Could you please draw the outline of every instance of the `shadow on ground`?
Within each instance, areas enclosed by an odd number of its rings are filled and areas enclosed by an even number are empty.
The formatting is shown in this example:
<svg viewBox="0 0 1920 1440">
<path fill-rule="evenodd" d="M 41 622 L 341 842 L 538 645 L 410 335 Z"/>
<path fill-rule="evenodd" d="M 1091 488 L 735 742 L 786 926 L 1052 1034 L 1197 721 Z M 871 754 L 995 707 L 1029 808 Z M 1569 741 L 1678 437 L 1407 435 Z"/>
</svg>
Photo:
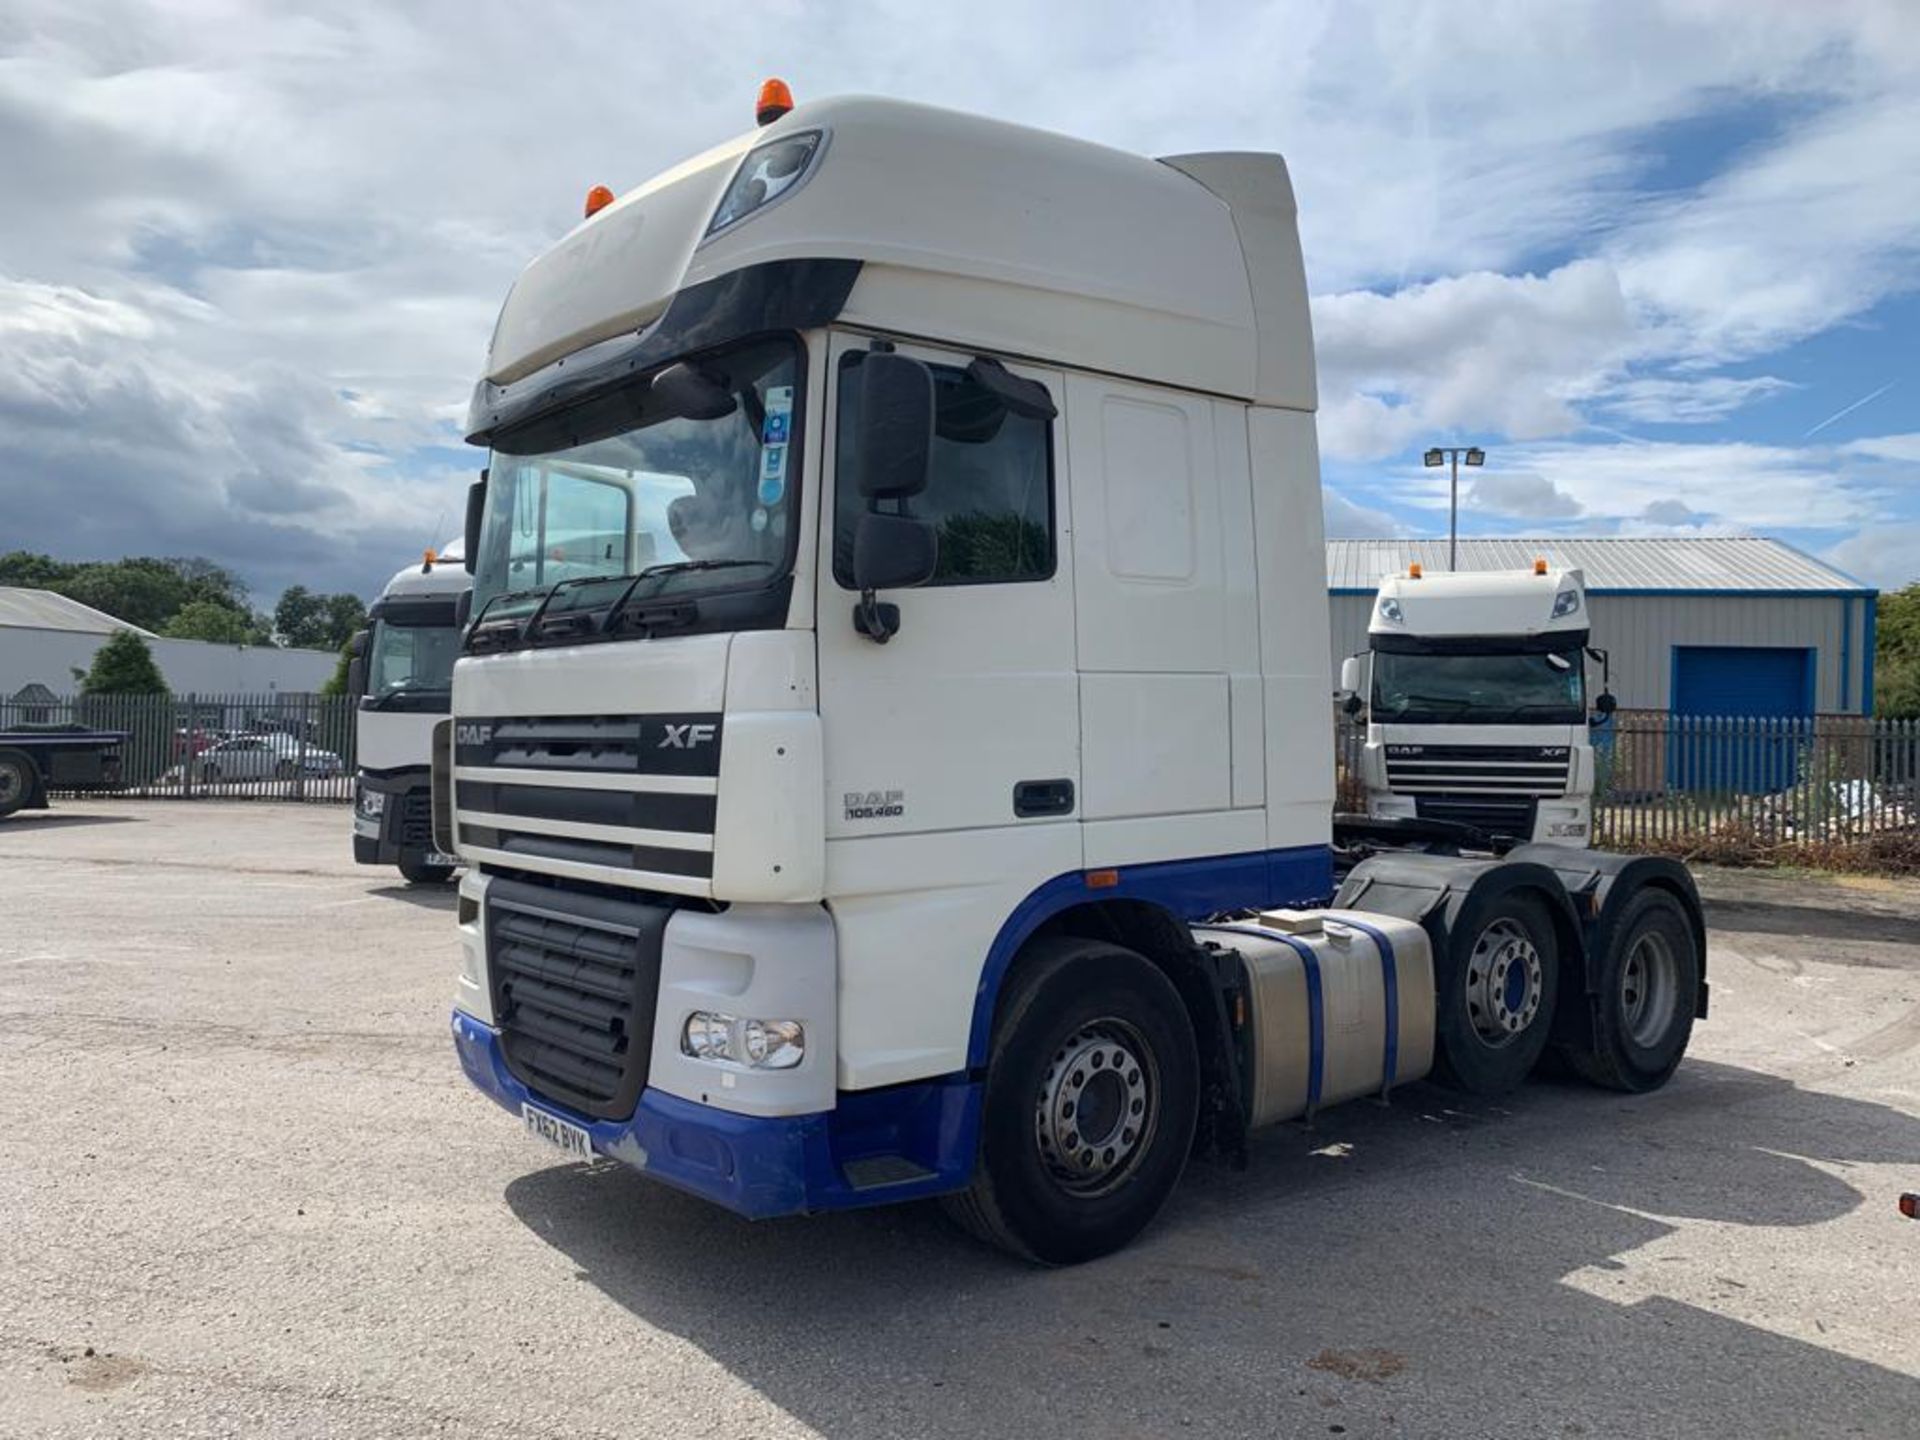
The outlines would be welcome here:
<svg viewBox="0 0 1920 1440">
<path fill-rule="evenodd" d="M 1804 940 L 1811 935 L 1839 941 L 1861 941 L 1912 946 L 1920 936 L 1920 918 L 1862 907 L 1839 895 L 1832 904 L 1815 906 L 1744 900 L 1705 900 L 1704 907 L 1709 930 L 1725 935 L 1762 934 Z"/>
<path fill-rule="evenodd" d="M 1197 1164 L 1159 1226 L 1131 1251 L 1076 1270 L 1043 1272 L 1012 1263 L 959 1237 L 930 1205 L 750 1225 L 615 1166 L 550 1168 L 510 1184 L 506 1200 L 532 1232 L 571 1258 L 582 1278 L 646 1323 L 685 1338 L 771 1402 L 833 1440 L 1020 1433 L 1042 1414 L 1051 1433 L 1123 1436 L 1193 1434 L 1718 1435 L 1892 1433 L 1920 1402 L 1920 1385 L 1905 1376 L 1660 1293 L 1646 1272 L 1706 1281 L 1731 1312 L 1766 1298 L 1703 1274 L 1729 1247 L 1639 1261 L 1630 1282 L 1620 1258 L 1673 1234 L 1679 1218 L 1788 1231 L 1839 1219 L 1864 1203 L 1859 1190 L 1812 1162 L 1920 1164 L 1920 1123 L 1890 1108 L 1817 1094 L 1742 1068 L 1691 1061 L 1661 1094 L 1628 1098 L 1546 1083 L 1492 1106 L 1416 1085 L 1385 1107 L 1360 1104 L 1260 1137 L 1247 1171 Z M 1798 1300 L 1779 1306 L 1786 1321 L 1806 1313 Z"/>
<path fill-rule="evenodd" d="M 452 913 L 457 907 L 457 888 L 450 884 L 434 885 L 390 884 L 375 888 L 368 893 L 374 896 L 394 900 L 424 908 Z"/>
<path fill-rule="evenodd" d="M 0 837 L 28 831 L 80 828 L 90 826 L 144 823 L 143 817 L 126 815 L 81 814 L 54 810 L 46 812 L 16 813 L 10 817 L 0 818 Z"/>
</svg>

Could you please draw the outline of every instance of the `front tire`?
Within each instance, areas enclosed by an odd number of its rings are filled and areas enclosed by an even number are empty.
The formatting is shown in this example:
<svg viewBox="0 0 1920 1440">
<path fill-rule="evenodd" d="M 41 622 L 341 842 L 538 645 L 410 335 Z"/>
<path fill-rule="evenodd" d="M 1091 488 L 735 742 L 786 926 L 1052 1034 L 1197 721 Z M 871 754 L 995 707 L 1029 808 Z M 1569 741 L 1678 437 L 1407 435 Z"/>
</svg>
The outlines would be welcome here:
<svg viewBox="0 0 1920 1440">
<path fill-rule="evenodd" d="M 397 867 L 402 875 L 409 883 L 423 885 L 442 885 L 451 881 L 455 873 L 453 867 L 432 864 L 421 858 L 403 858 L 397 862 Z"/>
<path fill-rule="evenodd" d="M 976 1237 L 1046 1266 L 1076 1264 L 1123 1248 L 1153 1220 L 1173 1191 L 1192 1147 L 1198 1110 L 1199 1066 L 1194 1030 L 1179 994 L 1166 976 L 1136 952 L 1102 942 L 1058 938 L 1034 942 L 994 1023 L 975 1173 L 970 1189 L 946 1201 L 949 1213 Z"/>
<path fill-rule="evenodd" d="M 0 750 L 0 817 L 11 815 L 25 806 L 34 796 L 37 784 L 37 768 L 25 753 L 17 750 Z"/>
<path fill-rule="evenodd" d="M 1508 892 L 1470 906 L 1450 933 L 1448 958 L 1439 978 L 1435 1076 L 1443 1083 L 1477 1096 L 1497 1096 L 1518 1087 L 1535 1067 L 1548 1041 L 1558 996 L 1559 962 L 1557 938 L 1549 915 L 1539 898 L 1524 892 Z"/>
<path fill-rule="evenodd" d="M 1574 1071 L 1597 1086 L 1639 1094 L 1661 1087 L 1671 1076 L 1686 1051 L 1696 1010 L 1701 970 L 1696 935 L 1680 903 L 1667 891 L 1647 887 L 1627 904 L 1608 954 L 1598 964 L 1593 1046 L 1567 1050 L 1566 1057 Z"/>
</svg>

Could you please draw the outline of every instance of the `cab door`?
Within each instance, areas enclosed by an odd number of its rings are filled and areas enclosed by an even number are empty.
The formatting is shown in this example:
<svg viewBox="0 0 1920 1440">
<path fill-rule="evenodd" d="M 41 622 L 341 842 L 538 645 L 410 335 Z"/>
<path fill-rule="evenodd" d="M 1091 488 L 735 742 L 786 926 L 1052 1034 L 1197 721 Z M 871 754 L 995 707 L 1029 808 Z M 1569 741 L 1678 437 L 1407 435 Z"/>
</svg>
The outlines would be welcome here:
<svg viewBox="0 0 1920 1440">
<path fill-rule="evenodd" d="M 929 486 L 906 509 L 936 527 L 939 552 L 935 576 L 924 585 L 881 595 L 900 609 L 900 630 L 882 645 L 855 631 L 851 565 L 853 528 L 864 506 L 840 457 L 843 384 L 874 343 L 866 336 L 836 333 L 830 342 L 816 615 L 831 871 L 833 842 L 871 837 L 948 836 L 988 865 L 1077 867 L 1080 722 L 1064 430 L 1065 382 L 1060 372 L 1010 363 L 1008 371 L 1041 384 L 1060 413 L 1052 419 L 1013 413 L 966 373 L 976 355 L 900 342 L 894 350 L 933 368 L 937 417 Z M 1023 839 L 1019 862 L 1001 848 L 1011 832 L 1045 831 L 1038 849 Z"/>
</svg>

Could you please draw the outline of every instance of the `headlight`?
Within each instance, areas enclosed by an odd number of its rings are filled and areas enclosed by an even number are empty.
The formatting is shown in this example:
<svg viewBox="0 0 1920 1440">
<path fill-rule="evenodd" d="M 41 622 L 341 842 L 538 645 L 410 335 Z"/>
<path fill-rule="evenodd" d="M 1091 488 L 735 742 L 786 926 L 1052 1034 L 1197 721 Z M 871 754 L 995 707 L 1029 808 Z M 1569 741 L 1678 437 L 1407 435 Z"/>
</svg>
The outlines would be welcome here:
<svg viewBox="0 0 1920 1440">
<path fill-rule="evenodd" d="M 386 793 L 362 788 L 358 798 L 358 809 L 361 814 L 370 818 L 383 814 L 387 798 Z"/>
<path fill-rule="evenodd" d="M 681 1051 L 692 1058 L 741 1065 L 749 1068 L 781 1070 L 797 1067 L 804 1058 L 805 1037 L 803 1024 L 795 1020 L 740 1018 L 717 1012 L 694 1012 L 685 1023 L 681 1040 Z"/>
<path fill-rule="evenodd" d="M 1580 608 L 1580 594 L 1577 590 L 1570 589 L 1557 592 L 1551 618 L 1559 618 L 1573 613 Z"/>
<path fill-rule="evenodd" d="M 794 190 L 807 178 L 823 145 L 824 131 L 809 131 L 779 139 L 748 151 L 706 229 L 708 239 Z"/>
<path fill-rule="evenodd" d="M 1389 596 L 1381 598 L 1378 604 L 1378 614 L 1385 620 L 1396 623 L 1402 622 L 1404 617 L 1401 605 L 1397 598 Z"/>
</svg>

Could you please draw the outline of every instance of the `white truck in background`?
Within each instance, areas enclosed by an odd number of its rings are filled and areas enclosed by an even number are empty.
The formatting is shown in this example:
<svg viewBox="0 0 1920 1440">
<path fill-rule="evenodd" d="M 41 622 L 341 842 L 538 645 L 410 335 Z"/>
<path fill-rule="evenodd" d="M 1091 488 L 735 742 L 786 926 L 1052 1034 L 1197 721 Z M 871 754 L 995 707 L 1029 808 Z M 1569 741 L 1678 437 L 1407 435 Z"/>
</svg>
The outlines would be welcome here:
<svg viewBox="0 0 1920 1440">
<path fill-rule="evenodd" d="M 596 188 L 584 223 L 527 267 L 505 302 L 469 414 L 469 440 L 491 452 L 467 505 L 474 602 L 435 754 L 435 832 L 463 860 L 453 1044 L 467 1076 L 538 1138 L 581 1160 L 605 1156 L 753 1218 L 941 1196 L 975 1234 L 1045 1264 L 1111 1252 L 1151 1222 L 1197 1150 L 1241 1153 L 1246 1132 L 1435 1073 L 1477 1094 L 1516 1086 L 1550 1045 L 1601 1085 L 1640 1091 L 1665 1083 L 1706 1006 L 1704 926 L 1690 877 L 1676 862 L 1539 846 L 1496 857 L 1364 850 L 1335 837 L 1313 347 L 1292 190 L 1280 156 L 1223 152 L 1152 160 L 1021 127 L 897 101 L 847 98 L 791 108 L 771 85 L 750 131 L 617 198 Z M 640 476 L 674 480 L 663 508 L 640 503 Z"/>
<path fill-rule="evenodd" d="M 1593 712 L 1610 715 L 1615 703 L 1602 682 L 1596 694 L 1590 686 L 1589 662 L 1604 669 L 1604 655 L 1589 648 L 1590 626 L 1582 571 L 1549 565 L 1543 558 L 1531 570 L 1424 574 L 1418 563 L 1382 580 L 1370 615 L 1368 652 L 1343 661 L 1341 685 L 1349 715 L 1366 715 L 1365 745 L 1359 764 L 1370 816 L 1468 826 L 1498 849 L 1534 841 L 1580 848 L 1590 844 L 1596 761 L 1589 728 Z"/>
<path fill-rule="evenodd" d="M 444 884 L 452 878 L 459 861 L 436 847 L 432 838 L 429 763 L 433 728 L 450 710 L 452 670 L 460 642 L 459 609 L 472 584 L 458 539 L 395 574 L 369 611 L 369 628 L 353 637 L 348 689 L 356 701 L 356 771 L 352 825 L 355 860 L 363 864 L 392 865 L 411 883 Z"/>
</svg>

